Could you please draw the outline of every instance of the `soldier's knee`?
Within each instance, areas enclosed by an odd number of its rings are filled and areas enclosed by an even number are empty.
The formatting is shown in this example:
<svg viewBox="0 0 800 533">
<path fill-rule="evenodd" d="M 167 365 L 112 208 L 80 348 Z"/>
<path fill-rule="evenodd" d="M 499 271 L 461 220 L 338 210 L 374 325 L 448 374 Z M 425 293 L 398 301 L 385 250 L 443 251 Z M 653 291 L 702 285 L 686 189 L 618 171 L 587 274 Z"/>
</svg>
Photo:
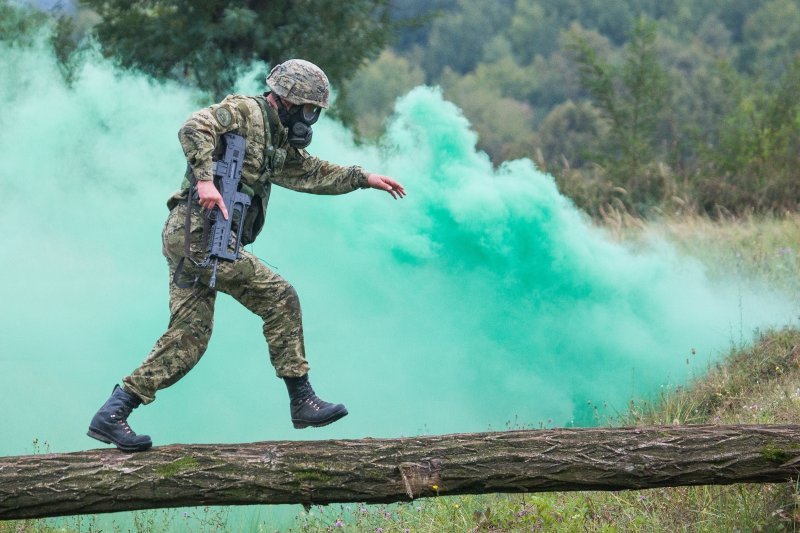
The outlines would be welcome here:
<svg viewBox="0 0 800 533">
<path fill-rule="evenodd" d="M 292 313 L 299 314 L 301 311 L 299 296 L 295 288 L 290 284 L 287 281 L 281 295 L 281 302 L 282 306 Z"/>
<path fill-rule="evenodd" d="M 206 322 L 201 325 L 197 328 L 195 328 L 199 340 L 202 344 L 204 349 L 206 348 L 210 340 L 212 334 L 213 326 L 213 321 L 211 322 Z"/>
<path fill-rule="evenodd" d="M 191 353 L 197 354 L 199 358 L 206 350 L 211 337 L 213 326 L 213 322 L 201 321 L 195 321 L 189 325 L 189 327 L 184 329 L 182 343 Z"/>
</svg>

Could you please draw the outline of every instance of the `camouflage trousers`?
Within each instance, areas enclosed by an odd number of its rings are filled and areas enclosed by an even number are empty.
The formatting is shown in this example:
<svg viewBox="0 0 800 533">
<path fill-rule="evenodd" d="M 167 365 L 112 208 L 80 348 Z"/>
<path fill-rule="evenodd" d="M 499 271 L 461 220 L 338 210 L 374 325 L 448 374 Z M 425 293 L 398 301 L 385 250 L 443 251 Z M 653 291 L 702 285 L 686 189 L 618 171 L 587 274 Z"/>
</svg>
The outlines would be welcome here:
<svg viewBox="0 0 800 533">
<path fill-rule="evenodd" d="M 145 403 L 153 402 L 156 392 L 175 383 L 195 366 L 205 352 L 212 333 L 214 307 L 217 291 L 227 293 L 263 320 L 263 333 L 267 342 L 271 362 L 279 377 L 298 377 L 306 374 L 309 368 L 305 357 L 302 324 L 302 315 L 298 296 L 293 286 L 271 270 L 252 254 L 242 249 L 239 259 L 234 262 L 219 261 L 215 290 L 208 288 L 211 268 L 199 269 L 188 258 L 184 263 L 182 278 L 190 281 L 199 275 L 199 280 L 193 287 L 180 288 L 172 280 L 177 263 L 185 253 L 185 220 L 187 205 L 180 204 L 171 211 L 162 233 L 163 251 L 168 263 L 170 275 L 170 318 L 167 331 L 160 337 L 143 363 L 123 380 L 124 388 L 137 396 Z M 192 213 L 190 252 L 194 261 L 202 261 L 206 254 L 202 243 L 203 219 L 200 208 L 194 207 Z"/>
</svg>

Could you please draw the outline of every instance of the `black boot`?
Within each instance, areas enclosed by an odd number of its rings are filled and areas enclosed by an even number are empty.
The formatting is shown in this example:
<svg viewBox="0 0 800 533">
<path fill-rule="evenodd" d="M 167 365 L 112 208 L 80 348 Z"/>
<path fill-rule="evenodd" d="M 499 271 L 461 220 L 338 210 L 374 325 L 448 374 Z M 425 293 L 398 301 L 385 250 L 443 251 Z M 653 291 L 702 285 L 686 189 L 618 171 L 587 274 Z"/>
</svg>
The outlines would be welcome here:
<svg viewBox="0 0 800 533">
<path fill-rule="evenodd" d="M 290 406 L 292 421 L 295 428 L 300 429 L 310 426 L 319 427 L 332 423 L 348 414 L 347 410 L 343 404 L 332 404 L 324 401 L 317 397 L 310 384 L 307 375 L 297 378 L 283 378 L 286 383 L 290 398 Z"/>
<path fill-rule="evenodd" d="M 148 449 L 153 445 L 149 436 L 136 434 L 127 423 L 127 419 L 133 409 L 137 407 L 142 403 L 139 398 L 126 392 L 116 384 L 113 390 L 111 396 L 94 416 L 89 427 L 87 435 L 102 442 L 116 445 L 120 450 L 128 452 L 143 451 Z"/>
</svg>

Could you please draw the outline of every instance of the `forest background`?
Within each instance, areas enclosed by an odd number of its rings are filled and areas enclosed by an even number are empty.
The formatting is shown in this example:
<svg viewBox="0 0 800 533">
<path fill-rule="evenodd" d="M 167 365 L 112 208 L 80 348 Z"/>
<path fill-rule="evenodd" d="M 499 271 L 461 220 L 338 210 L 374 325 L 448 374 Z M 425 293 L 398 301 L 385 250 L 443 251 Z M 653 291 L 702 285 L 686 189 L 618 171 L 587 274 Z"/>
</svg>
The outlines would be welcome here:
<svg viewBox="0 0 800 533">
<path fill-rule="evenodd" d="M 0 39 L 23 42 L 44 25 L 55 27 L 52 43 L 68 80 L 80 62 L 81 52 L 92 45 L 121 64 L 161 79 L 177 79 L 206 91 L 209 103 L 226 94 L 243 67 L 258 60 L 271 64 L 293 57 L 306 57 L 327 71 L 339 95 L 332 111 L 355 131 L 362 143 L 378 140 L 396 99 L 418 84 L 438 85 L 463 111 L 479 135 L 479 147 L 497 164 L 526 156 L 555 177 L 562 192 L 594 218 L 618 209 L 638 216 L 695 213 L 717 216 L 794 211 L 800 202 L 800 188 L 795 186 L 800 148 L 800 7 L 794 0 L 619 0 L 612 2 L 597 0 L 408 0 L 393 3 L 385 0 L 245 2 L 167 0 L 139 2 L 86 0 L 34 11 L 27 3 L 0 1 Z"/>
</svg>

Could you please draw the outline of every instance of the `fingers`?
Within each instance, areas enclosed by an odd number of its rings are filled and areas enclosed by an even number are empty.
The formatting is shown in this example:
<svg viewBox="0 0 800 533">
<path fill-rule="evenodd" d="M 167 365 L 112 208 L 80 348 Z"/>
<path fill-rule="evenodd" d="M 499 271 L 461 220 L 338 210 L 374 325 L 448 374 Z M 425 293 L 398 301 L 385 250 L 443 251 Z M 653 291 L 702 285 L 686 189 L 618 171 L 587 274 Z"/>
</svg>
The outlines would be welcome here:
<svg viewBox="0 0 800 533">
<path fill-rule="evenodd" d="M 396 192 L 397 196 L 397 197 L 402 198 L 406 195 L 404 187 L 399 183 L 397 182 L 393 182 L 392 185 L 392 189 Z"/>
<path fill-rule="evenodd" d="M 381 188 L 391 194 L 394 199 L 397 199 L 405 197 L 405 190 L 403 186 L 399 183 L 387 177 L 383 177 L 381 181 Z"/>
<path fill-rule="evenodd" d="M 406 193 L 404 188 L 401 184 L 390 177 L 374 173 L 370 173 L 367 178 L 370 187 L 388 192 L 395 200 L 401 198 L 405 197 Z"/>
<path fill-rule="evenodd" d="M 200 206 L 208 210 L 213 210 L 215 206 L 219 208 L 225 220 L 228 220 L 228 213 L 222 197 L 214 187 L 214 191 L 210 193 L 204 190 L 199 196 L 198 202 Z"/>
<path fill-rule="evenodd" d="M 219 200 L 216 205 L 218 206 L 225 220 L 229 219 L 228 218 L 228 213 L 223 201 L 221 197 L 220 196 Z"/>
<path fill-rule="evenodd" d="M 224 218 L 226 221 L 228 218 L 228 213 L 226 207 L 222 198 L 219 194 L 215 197 L 201 199 L 200 202 L 201 206 L 210 211 L 214 209 L 214 207 L 218 207 Z"/>
<path fill-rule="evenodd" d="M 390 185 L 388 183 L 384 182 L 380 184 L 380 188 L 383 190 L 387 191 L 394 199 L 397 199 L 398 192 Z"/>
</svg>

